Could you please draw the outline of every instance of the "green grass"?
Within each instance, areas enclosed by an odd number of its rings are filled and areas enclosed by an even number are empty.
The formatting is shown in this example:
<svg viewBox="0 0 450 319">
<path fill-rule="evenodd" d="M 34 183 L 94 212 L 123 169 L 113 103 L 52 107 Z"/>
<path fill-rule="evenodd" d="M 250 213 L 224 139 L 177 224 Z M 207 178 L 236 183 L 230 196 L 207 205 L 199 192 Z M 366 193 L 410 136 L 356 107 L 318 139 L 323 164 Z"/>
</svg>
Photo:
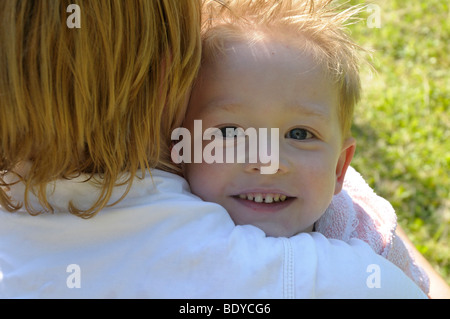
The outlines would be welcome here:
<svg viewBox="0 0 450 319">
<path fill-rule="evenodd" d="M 372 2 L 380 7 L 381 28 L 368 28 L 367 20 L 372 12 L 363 12 L 361 21 L 349 27 L 353 37 L 361 46 L 375 50 L 371 61 L 376 71 L 370 71 L 369 67 L 362 67 L 363 98 L 356 109 L 353 132 L 357 142 L 357 151 L 352 165 L 362 174 L 377 193 L 390 201 L 397 213 L 399 222 L 419 250 L 450 284 L 450 234 L 449 230 L 450 222 L 450 14 L 448 1 L 440 0 L 385 0 Z M 365 1 L 350 1 L 351 5 Z"/>
</svg>

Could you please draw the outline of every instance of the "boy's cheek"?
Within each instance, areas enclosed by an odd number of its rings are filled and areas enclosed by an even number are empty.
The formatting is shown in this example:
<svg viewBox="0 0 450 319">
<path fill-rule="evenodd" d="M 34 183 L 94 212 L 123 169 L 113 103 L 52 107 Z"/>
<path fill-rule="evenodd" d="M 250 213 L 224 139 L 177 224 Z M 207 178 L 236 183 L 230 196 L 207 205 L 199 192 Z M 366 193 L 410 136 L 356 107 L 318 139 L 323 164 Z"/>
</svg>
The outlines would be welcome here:
<svg viewBox="0 0 450 319">
<path fill-rule="evenodd" d="M 185 169 L 184 173 L 193 193 L 198 196 L 205 200 L 209 199 L 212 200 L 211 197 L 213 197 L 216 188 L 221 180 L 221 176 L 218 176 L 214 169 L 212 169 L 211 165 L 202 163 L 201 164 L 197 164 L 185 164 Z"/>
<path fill-rule="evenodd" d="M 211 164 L 203 163 L 201 164 L 190 164 L 190 169 L 188 182 L 190 183 L 192 193 L 200 197 L 204 200 L 219 203 L 223 203 L 223 200 L 229 195 L 232 185 L 236 185 L 236 181 L 239 180 L 239 171 L 236 171 L 234 165 L 226 164 Z"/>
</svg>

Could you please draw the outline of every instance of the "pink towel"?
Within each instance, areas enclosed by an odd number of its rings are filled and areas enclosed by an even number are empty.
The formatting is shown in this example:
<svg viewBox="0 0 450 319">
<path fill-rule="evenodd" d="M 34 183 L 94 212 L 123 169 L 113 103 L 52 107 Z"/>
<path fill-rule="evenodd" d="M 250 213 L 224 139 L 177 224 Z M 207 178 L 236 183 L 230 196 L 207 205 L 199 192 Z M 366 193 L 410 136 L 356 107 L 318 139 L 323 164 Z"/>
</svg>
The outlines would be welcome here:
<svg viewBox="0 0 450 319">
<path fill-rule="evenodd" d="M 350 166 L 347 171 L 343 189 L 339 194 L 334 196 L 332 201 L 329 207 L 323 216 L 316 222 L 315 229 L 327 237 L 347 241 L 353 238 L 361 239 L 370 245 L 376 253 L 386 258 L 402 270 L 408 276 L 428 295 L 429 289 L 429 280 L 426 274 L 415 262 L 411 254 L 401 239 L 395 235 L 397 220 L 395 212 L 390 203 L 381 197 L 375 194 L 371 187 L 367 184 L 360 174 Z"/>
</svg>

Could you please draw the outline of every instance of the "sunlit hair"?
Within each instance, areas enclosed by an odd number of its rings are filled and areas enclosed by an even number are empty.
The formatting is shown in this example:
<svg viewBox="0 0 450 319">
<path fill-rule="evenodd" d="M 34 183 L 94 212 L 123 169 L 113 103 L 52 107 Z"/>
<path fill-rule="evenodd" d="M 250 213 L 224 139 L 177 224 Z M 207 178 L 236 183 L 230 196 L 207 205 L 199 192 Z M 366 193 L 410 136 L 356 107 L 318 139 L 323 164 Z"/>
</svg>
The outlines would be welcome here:
<svg viewBox="0 0 450 319">
<path fill-rule="evenodd" d="M 82 175 L 99 184 L 101 192 L 97 200 L 89 210 L 79 210 L 70 203 L 68 208 L 71 213 L 86 218 L 92 216 L 107 205 L 118 179 L 130 187 L 133 179 L 142 177 L 146 170 L 156 167 L 170 171 L 176 169 L 171 163 L 169 147 L 171 131 L 180 124 L 184 115 L 184 103 L 200 64 L 201 46 L 200 37 L 201 15 L 201 1 L 147 0 L 50 0 L 0 0 L 0 185 L 0 205 L 11 212 L 23 207 L 32 215 L 42 212 L 33 210 L 28 200 L 30 191 L 37 195 L 45 212 L 54 210 L 47 200 L 46 192 L 48 183 L 59 178 L 71 179 Z M 5 174 L 15 172 L 15 168 L 23 161 L 30 161 L 30 171 L 20 178 L 27 188 L 23 204 L 14 202 L 8 197 Z M 70 4 L 80 5 L 81 28 L 68 28 L 66 21 L 69 15 L 66 11 Z"/>
<path fill-rule="evenodd" d="M 224 0 L 218 1 L 206 0 L 203 15 L 202 37 L 203 49 L 203 63 L 221 58 L 230 42 L 241 41 L 251 44 L 267 38 L 274 39 L 284 38 L 288 40 L 289 44 L 296 45 L 312 54 L 319 65 L 323 65 L 331 79 L 338 86 L 340 102 L 338 114 L 344 138 L 350 136 L 350 132 L 354 107 L 360 97 L 360 81 L 359 74 L 360 52 L 365 51 L 352 41 L 345 29 L 348 24 L 357 21 L 356 15 L 362 10 L 363 6 L 354 6 L 346 9 L 340 6 L 333 4 L 333 0 Z"/>
</svg>

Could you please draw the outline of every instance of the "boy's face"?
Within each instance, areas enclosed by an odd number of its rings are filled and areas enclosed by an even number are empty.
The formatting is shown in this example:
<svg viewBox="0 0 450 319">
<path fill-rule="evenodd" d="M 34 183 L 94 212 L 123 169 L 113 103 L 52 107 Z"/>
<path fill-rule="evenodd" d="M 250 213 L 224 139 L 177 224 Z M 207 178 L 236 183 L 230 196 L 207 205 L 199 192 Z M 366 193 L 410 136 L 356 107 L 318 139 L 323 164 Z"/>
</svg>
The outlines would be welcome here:
<svg viewBox="0 0 450 319">
<path fill-rule="evenodd" d="M 337 113 L 338 93 L 332 82 L 314 61 L 310 55 L 282 42 L 266 41 L 249 46 L 245 43 L 230 44 L 224 57 L 216 62 L 205 65 L 200 72 L 199 80 L 193 90 L 184 125 L 194 135 L 194 120 L 202 120 L 203 130 L 210 127 L 225 128 L 259 129 L 266 127 L 269 135 L 271 128 L 279 128 L 279 170 L 273 174 L 260 174 L 261 163 L 185 164 L 185 175 L 190 184 L 192 192 L 206 201 L 216 202 L 226 208 L 236 225 L 252 224 L 262 229 L 269 236 L 291 236 L 301 232 L 310 231 L 329 205 L 333 195 L 338 193 L 341 189 L 345 172 L 353 155 L 355 146 L 354 140 L 350 138 L 343 142 Z M 203 147 L 211 142 L 205 141 Z"/>
</svg>

